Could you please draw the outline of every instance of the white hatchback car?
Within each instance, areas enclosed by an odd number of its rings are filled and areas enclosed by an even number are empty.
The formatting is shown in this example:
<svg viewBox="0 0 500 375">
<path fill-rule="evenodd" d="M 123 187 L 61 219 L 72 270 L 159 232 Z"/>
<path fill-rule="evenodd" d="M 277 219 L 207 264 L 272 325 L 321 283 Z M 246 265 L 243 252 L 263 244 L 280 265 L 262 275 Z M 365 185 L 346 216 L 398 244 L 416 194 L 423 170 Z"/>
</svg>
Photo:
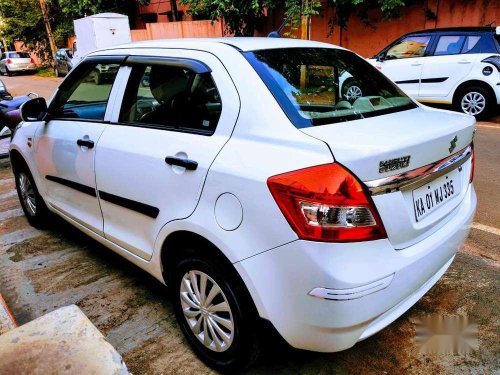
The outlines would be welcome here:
<svg viewBox="0 0 500 375">
<path fill-rule="evenodd" d="M 369 61 L 403 89 L 406 93 L 420 102 L 424 103 L 452 105 L 455 110 L 470 114 L 480 118 L 499 113 L 500 97 L 500 27 L 464 27 L 456 28 L 423 30 L 405 35 L 385 48 Z"/>
<path fill-rule="evenodd" d="M 346 350 L 390 324 L 422 297 L 445 272 L 468 233 L 477 202 L 472 184 L 474 117 L 420 106 L 366 61 L 345 49 L 317 42 L 269 38 L 226 38 L 141 42 L 92 53 L 68 74 L 47 106 L 43 99 L 36 99 L 22 106 L 23 121 L 18 127 L 9 150 L 19 196 L 25 214 L 33 225 L 45 224 L 50 210 L 168 285 L 179 325 L 196 352 L 208 365 L 227 373 L 244 367 L 254 359 L 261 325 L 278 332 L 292 347 L 323 352 Z M 363 86 L 363 95 L 350 102 L 341 95 L 339 79 L 346 71 Z M 98 64 L 109 65 L 115 73 L 106 83 L 97 85 L 91 76 Z"/>
<path fill-rule="evenodd" d="M 36 65 L 34 61 L 27 52 L 21 52 L 11 51 L 2 53 L 0 59 L 0 74 L 5 74 L 9 76 L 19 72 L 28 72 L 35 73 L 37 69 Z"/>
</svg>

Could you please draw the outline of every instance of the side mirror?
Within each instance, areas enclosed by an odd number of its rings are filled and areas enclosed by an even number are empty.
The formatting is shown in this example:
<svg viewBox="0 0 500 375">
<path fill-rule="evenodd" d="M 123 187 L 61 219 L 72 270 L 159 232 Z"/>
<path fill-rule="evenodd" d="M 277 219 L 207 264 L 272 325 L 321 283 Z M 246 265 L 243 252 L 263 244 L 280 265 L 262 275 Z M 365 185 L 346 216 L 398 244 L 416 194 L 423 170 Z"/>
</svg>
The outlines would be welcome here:
<svg viewBox="0 0 500 375">
<path fill-rule="evenodd" d="M 26 122 L 43 121 L 47 115 L 48 110 L 46 100 L 40 97 L 39 98 L 35 98 L 28 101 L 22 104 L 20 108 L 21 116 L 22 120 Z"/>
<path fill-rule="evenodd" d="M 376 56 L 376 61 L 379 62 L 384 62 L 382 61 L 386 60 L 386 53 L 384 52 L 382 52 Z"/>
<path fill-rule="evenodd" d="M 13 97 L 8 91 L 4 90 L 0 90 L 0 100 L 5 100 L 9 101 L 13 99 Z"/>
</svg>

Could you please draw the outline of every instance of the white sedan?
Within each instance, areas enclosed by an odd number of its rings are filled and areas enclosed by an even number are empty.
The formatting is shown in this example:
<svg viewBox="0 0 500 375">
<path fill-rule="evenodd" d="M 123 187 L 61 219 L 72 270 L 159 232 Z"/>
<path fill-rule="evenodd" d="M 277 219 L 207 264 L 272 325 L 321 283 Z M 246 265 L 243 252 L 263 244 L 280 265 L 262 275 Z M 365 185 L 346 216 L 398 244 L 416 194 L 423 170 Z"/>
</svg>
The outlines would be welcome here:
<svg viewBox="0 0 500 375">
<path fill-rule="evenodd" d="M 477 202 L 472 182 L 474 168 L 473 137 L 476 123 L 472 116 L 421 107 L 367 62 L 345 49 L 317 42 L 272 38 L 224 38 L 214 39 L 151 41 L 111 48 L 90 54 L 63 81 L 48 106 L 43 99 L 35 99 L 22 106 L 23 121 L 17 128 L 9 151 L 20 201 L 29 222 L 38 227 L 50 222 L 50 212 L 58 215 L 169 286 L 177 319 L 191 347 L 208 365 L 225 373 L 243 369 L 257 357 L 262 328 L 274 332 L 295 348 L 324 352 L 345 350 L 389 325 L 424 295 L 447 270 L 468 233 Z M 347 74 L 363 88 L 359 97 L 346 100 L 341 90 L 341 77 Z M 93 77 L 97 65 L 107 66 L 112 74 L 98 86 Z"/>
</svg>

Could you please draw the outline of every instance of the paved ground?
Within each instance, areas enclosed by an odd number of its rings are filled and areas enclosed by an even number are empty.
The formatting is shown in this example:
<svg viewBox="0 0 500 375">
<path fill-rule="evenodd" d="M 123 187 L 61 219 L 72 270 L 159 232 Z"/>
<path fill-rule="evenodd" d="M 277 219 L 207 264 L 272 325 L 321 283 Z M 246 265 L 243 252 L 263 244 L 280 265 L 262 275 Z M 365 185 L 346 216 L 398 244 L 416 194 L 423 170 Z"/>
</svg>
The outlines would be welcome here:
<svg viewBox="0 0 500 375">
<path fill-rule="evenodd" d="M 6 86 L 8 91 L 14 96 L 24 95 L 30 92 L 35 93 L 47 99 L 48 100 L 62 80 L 62 78 L 54 78 L 40 77 L 32 75 L 21 75 L 12 77 L 4 76 L 0 78 Z"/>
<path fill-rule="evenodd" d="M 135 374 L 172 374 L 211 373 L 193 355 L 177 326 L 166 288 L 145 273 L 60 220 L 55 220 L 50 230 L 36 231 L 28 225 L 20 209 L 9 164 L 0 160 L 0 291 L 11 308 L 18 323 L 22 324 L 59 307 L 74 303 L 78 305 L 122 355 L 129 369 Z M 257 374 L 319 374 L 402 373 L 423 374 L 454 373 L 492 374 L 500 372 L 499 316 L 500 306 L 498 296 L 500 285 L 499 269 L 500 252 L 500 169 L 498 162 L 500 139 L 500 125 L 499 121 L 479 124 L 476 140 L 477 162 L 475 184 L 480 200 L 474 228 L 449 270 L 424 298 L 388 328 L 347 351 L 333 354 L 320 354 L 289 350 L 272 353 L 250 372 Z M 420 354 L 413 340 L 415 336 L 414 320 L 428 313 L 436 313 L 453 315 L 466 313 L 479 323 L 480 350 L 466 356 L 433 356 Z"/>
</svg>

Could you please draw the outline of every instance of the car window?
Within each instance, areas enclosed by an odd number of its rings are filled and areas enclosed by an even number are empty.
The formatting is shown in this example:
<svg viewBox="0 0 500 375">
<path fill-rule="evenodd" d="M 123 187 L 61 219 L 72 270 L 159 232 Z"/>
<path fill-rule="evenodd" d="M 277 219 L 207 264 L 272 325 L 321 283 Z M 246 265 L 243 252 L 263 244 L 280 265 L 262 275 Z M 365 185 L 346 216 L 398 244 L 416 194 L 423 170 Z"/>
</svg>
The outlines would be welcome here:
<svg viewBox="0 0 500 375">
<path fill-rule="evenodd" d="M 414 108 L 415 104 L 395 85 L 380 72 L 363 59 L 348 51 L 324 48 L 290 48 L 286 49 L 272 49 L 243 53 L 266 84 L 293 123 L 298 128 L 358 119 Z"/>
<path fill-rule="evenodd" d="M 160 65 L 138 65 L 133 67 L 125 94 L 120 116 L 120 122 L 132 124 L 142 124 L 171 129 L 188 130 L 203 133 L 213 133 L 217 125 L 222 109 L 222 105 L 218 91 L 210 73 L 198 74 L 186 68 Z"/>
<path fill-rule="evenodd" d="M 420 57 L 424 56 L 425 51 L 430 40 L 430 36 L 410 36 L 406 37 L 393 46 L 389 48 L 386 54 L 386 59 L 400 59 L 405 58 Z"/>
<path fill-rule="evenodd" d="M 462 49 L 462 53 L 466 53 L 472 50 L 477 44 L 481 38 L 480 36 L 469 36 L 467 37 Z"/>
<path fill-rule="evenodd" d="M 9 54 L 9 58 L 30 58 L 30 55 L 28 53 L 22 52 L 12 52 L 10 53 Z"/>
<path fill-rule="evenodd" d="M 53 107 L 51 104 L 51 114 L 56 118 L 71 118 L 95 120 L 103 120 L 105 113 L 110 93 L 119 68 L 118 64 L 86 64 L 79 70 L 78 78 L 75 82 L 64 85 L 60 88 Z"/>
<path fill-rule="evenodd" d="M 463 45 L 466 38 L 465 36 L 453 36 L 447 35 L 445 36 L 440 36 L 435 50 L 434 55 L 438 56 L 441 55 L 449 55 L 460 54 L 462 50 Z"/>
</svg>

